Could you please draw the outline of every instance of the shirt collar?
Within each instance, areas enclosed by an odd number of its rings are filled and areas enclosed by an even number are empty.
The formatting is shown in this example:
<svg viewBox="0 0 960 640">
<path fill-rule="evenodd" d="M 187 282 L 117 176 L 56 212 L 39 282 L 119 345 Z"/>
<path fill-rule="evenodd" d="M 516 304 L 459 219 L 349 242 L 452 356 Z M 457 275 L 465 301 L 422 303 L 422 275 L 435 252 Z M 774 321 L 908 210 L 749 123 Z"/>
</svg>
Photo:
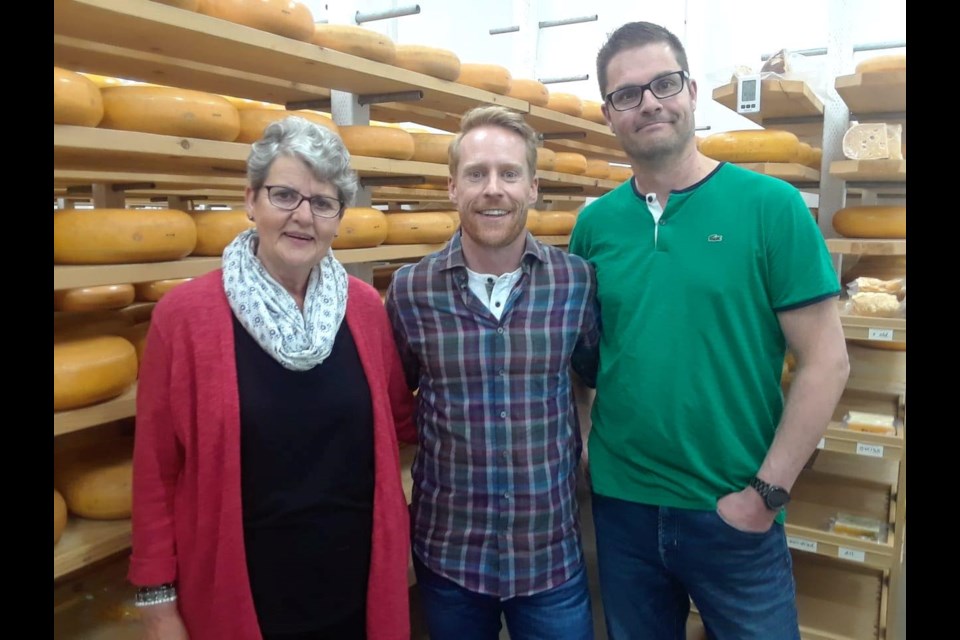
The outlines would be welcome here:
<svg viewBox="0 0 960 640">
<path fill-rule="evenodd" d="M 467 269 L 463 253 L 461 236 L 462 230 L 458 229 L 446 246 L 440 253 L 441 271 L 459 268 Z M 546 262 L 544 245 L 536 239 L 530 232 L 526 230 L 526 238 L 524 250 L 521 259 L 521 268 L 524 273 L 529 273 L 530 267 L 533 261 Z"/>
</svg>

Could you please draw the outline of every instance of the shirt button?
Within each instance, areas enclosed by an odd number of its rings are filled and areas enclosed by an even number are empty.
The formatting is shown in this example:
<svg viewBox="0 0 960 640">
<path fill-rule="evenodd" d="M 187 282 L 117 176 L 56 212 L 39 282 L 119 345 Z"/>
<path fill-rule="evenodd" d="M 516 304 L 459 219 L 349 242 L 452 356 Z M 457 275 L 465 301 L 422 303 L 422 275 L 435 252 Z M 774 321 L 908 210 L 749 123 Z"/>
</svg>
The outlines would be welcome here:
<svg viewBox="0 0 960 640">
<path fill-rule="evenodd" d="M 505 375 L 505 371 L 504 369 L 500 369 L 498 372 L 498 374 L 502 376 Z"/>
<path fill-rule="evenodd" d="M 503 327 L 498 327 L 497 332 L 499 334 L 503 334 L 504 332 L 504 331 Z"/>
<path fill-rule="evenodd" d="M 507 416 L 507 412 L 505 411 L 501 411 L 500 413 L 500 417 L 502 418 L 506 418 Z"/>
<path fill-rule="evenodd" d="M 505 498 L 509 500 L 510 499 L 512 494 L 510 492 L 506 492 L 505 494 L 504 492 L 504 498 Z"/>
<path fill-rule="evenodd" d="M 666 224 L 666 221 L 664 220 L 660 220 L 659 223 L 662 227 L 663 226 Z"/>
<path fill-rule="evenodd" d="M 501 304 L 499 301 L 495 303 L 495 305 L 498 309 L 501 305 Z"/>
</svg>

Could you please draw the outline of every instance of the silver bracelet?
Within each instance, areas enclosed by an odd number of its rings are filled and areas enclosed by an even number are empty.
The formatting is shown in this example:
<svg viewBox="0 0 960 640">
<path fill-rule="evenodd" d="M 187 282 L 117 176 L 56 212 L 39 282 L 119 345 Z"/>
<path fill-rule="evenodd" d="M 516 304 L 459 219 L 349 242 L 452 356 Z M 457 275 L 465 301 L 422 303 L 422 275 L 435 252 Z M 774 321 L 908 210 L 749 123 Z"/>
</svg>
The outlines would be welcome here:
<svg viewBox="0 0 960 640">
<path fill-rule="evenodd" d="M 164 585 L 140 587 L 136 594 L 134 603 L 136 607 L 145 607 L 177 601 L 177 593 L 174 583 L 162 584 Z"/>
</svg>

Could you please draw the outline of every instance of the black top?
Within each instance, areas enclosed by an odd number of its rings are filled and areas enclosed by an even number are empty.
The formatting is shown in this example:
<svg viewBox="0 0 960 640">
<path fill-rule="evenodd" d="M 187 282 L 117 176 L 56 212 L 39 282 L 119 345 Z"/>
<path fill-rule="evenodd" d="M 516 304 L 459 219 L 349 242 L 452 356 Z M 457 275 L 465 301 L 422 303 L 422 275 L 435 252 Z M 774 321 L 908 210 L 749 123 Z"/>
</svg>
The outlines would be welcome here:
<svg viewBox="0 0 960 640">
<path fill-rule="evenodd" d="M 299 632 L 321 629 L 365 608 L 371 545 L 374 476 L 373 419 L 370 393 L 354 342 L 345 321 L 341 325 L 331 354 L 322 364 L 304 372 L 289 371 L 267 354 L 234 317 L 241 428 L 241 481 L 245 549 L 255 609 L 263 632 Z"/>
</svg>

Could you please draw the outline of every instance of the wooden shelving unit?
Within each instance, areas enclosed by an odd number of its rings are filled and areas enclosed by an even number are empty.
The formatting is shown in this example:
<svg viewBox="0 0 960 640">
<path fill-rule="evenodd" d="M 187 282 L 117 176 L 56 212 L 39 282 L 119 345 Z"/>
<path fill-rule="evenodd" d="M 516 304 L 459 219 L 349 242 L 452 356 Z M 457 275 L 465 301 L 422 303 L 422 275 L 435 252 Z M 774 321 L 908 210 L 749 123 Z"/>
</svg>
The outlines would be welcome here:
<svg viewBox="0 0 960 640">
<path fill-rule="evenodd" d="M 750 120 L 768 129 L 775 129 L 793 132 L 802 141 L 817 147 L 821 146 L 823 138 L 823 103 L 806 82 L 799 80 L 790 80 L 769 76 L 761 81 L 760 112 L 752 114 L 741 114 Z M 738 82 L 732 81 L 713 90 L 712 96 L 715 101 L 732 110 L 736 111 L 736 102 Z"/>
<path fill-rule="evenodd" d="M 71 515 L 60 540 L 54 550 L 54 580 L 130 548 L 131 525 L 129 520 L 98 521 L 79 518 Z"/>
</svg>

